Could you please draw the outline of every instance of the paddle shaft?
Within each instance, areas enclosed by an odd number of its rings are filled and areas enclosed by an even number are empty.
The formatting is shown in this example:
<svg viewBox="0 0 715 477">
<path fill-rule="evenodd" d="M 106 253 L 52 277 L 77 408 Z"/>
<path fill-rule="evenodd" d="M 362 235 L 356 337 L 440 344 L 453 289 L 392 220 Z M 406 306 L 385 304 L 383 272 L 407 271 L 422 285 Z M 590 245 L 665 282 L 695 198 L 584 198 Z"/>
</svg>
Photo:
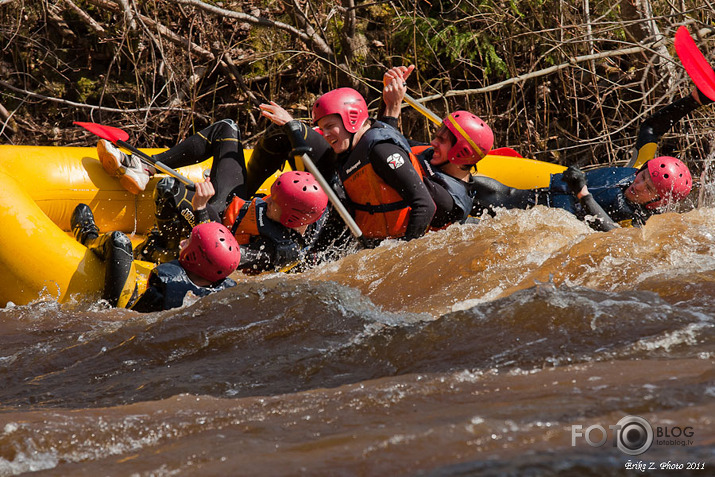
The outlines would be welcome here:
<svg viewBox="0 0 715 477">
<path fill-rule="evenodd" d="M 404 98 L 405 102 L 422 114 L 428 119 L 438 125 L 442 125 L 442 119 L 438 117 L 438 116 L 421 104 L 408 94 L 405 94 Z"/>
<path fill-rule="evenodd" d="M 171 176 L 174 177 L 181 182 L 190 190 L 195 190 L 195 185 L 192 181 L 175 170 L 167 166 L 160 161 L 157 161 L 147 154 L 123 140 L 114 140 L 113 143 L 118 146 L 126 149 L 141 157 L 143 160 L 162 172 Z"/>
<path fill-rule="evenodd" d="M 310 157 L 306 154 L 294 156 L 301 159 L 306 168 L 315 178 L 328 197 L 328 198 L 343 220 L 350 230 L 354 237 L 360 241 L 363 246 L 366 246 L 366 241 L 360 228 L 349 213 L 336 194 L 319 171 Z"/>
</svg>

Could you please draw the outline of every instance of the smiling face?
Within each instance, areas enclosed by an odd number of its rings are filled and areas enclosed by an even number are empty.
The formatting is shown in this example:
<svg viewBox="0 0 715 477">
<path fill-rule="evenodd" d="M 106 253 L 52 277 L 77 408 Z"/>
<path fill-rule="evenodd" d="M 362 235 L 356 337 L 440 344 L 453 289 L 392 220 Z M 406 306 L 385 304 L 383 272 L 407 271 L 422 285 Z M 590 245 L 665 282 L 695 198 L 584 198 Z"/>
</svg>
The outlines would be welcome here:
<svg viewBox="0 0 715 477">
<path fill-rule="evenodd" d="M 645 204 L 657 199 L 659 196 L 652 181 L 648 170 L 644 169 L 637 174 L 634 181 L 626 190 L 625 195 L 628 200 L 640 204 Z"/>
<path fill-rule="evenodd" d="M 430 143 L 434 150 L 434 153 L 429 163 L 435 166 L 439 166 L 448 162 L 448 153 L 453 146 L 456 140 L 450 131 L 443 125 L 437 132 Z"/>
<path fill-rule="evenodd" d="M 350 142 L 352 135 L 345 128 L 340 115 L 336 114 L 331 114 L 322 118 L 317 121 L 318 126 L 322 131 L 324 137 L 328 142 L 336 154 L 339 154 L 348 150 L 350 146 Z"/>
</svg>

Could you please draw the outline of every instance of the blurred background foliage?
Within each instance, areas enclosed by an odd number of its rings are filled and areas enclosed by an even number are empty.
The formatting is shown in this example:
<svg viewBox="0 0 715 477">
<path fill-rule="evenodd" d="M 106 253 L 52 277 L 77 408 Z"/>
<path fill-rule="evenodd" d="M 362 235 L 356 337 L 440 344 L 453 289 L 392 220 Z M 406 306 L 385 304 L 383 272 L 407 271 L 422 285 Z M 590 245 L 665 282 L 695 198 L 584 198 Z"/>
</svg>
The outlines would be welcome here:
<svg viewBox="0 0 715 477">
<path fill-rule="evenodd" d="M 337 86 L 353 86 L 367 97 L 373 116 L 379 114 L 382 74 L 389 66 L 414 64 L 418 67 L 408 83 L 412 97 L 425 99 L 424 105 L 442 117 L 455 109 L 469 109 L 484 118 L 496 132 L 496 147 L 510 146 L 528 157 L 565 164 L 623 163 L 629 159 L 640 122 L 658 107 L 689 92 L 692 86 L 674 51 L 672 41 L 677 27 L 686 24 L 711 64 L 715 64 L 715 3 L 709 0 L 505 0 L 358 1 L 254 0 L 0 0 L 0 141 L 9 144 L 93 146 L 95 140 L 71 121 L 93 121 L 127 129 L 134 144 L 144 147 L 167 147 L 220 118 L 237 120 L 249 148 L 267 126 L 256 105 L 271 99 L 306 120 L 315 97 Z M 697 169 L 713 152 L 713 106 L 703 108 L 666 136 L 660 153 L 680 156 Z M 435 126 L 407 105 L 402 114 L 403 133 L 413 139 L 426 140 Z"/>
</svg>

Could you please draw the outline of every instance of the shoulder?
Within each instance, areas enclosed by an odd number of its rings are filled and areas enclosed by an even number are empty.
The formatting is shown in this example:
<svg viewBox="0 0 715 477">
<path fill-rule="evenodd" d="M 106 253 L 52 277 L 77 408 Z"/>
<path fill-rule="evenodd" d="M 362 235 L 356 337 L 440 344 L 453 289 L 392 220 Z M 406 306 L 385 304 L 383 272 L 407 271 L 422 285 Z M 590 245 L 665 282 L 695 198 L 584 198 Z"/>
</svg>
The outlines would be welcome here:
<svg viewBox="0 0 715 477">
<path fill-rule="evenodd" d="M 151 273 L 158 276 L 164 276 L 185 273 L 185 271 L 177 259 L 172 261 L 163 263 L 157 266 L 153 269 Z"/>
<path fill-rule="evenodd" d="M 371 162 L 377 162 L 381 164 L 386 164 L 391 169 L 395 170 L 410 162 L 409 157 L 409 153 L 399 146 L 393 143 L 382 142 L 378 144 L 374 147 L 370 156 Z"/>
</svg>

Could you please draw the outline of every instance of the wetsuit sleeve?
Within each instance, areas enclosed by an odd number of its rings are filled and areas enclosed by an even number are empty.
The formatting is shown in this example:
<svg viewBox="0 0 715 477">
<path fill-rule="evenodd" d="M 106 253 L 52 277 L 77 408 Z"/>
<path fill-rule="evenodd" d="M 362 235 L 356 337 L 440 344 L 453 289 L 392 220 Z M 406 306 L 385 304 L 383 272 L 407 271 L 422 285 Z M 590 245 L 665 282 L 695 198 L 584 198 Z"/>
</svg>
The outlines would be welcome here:
<svg viewBox="0 0 715 477">
<path fill-rule="evenodd" d="M 408 240 L 422 236 L 428 228 L 436 210 L 436 206 L 420 176 L 413 166 L 407 152 L 393 143 L 382 143 L 375 146 L 371 153 L 370 160 L 376 173 L 391 187 L 395 189 L 411 208 L 410 217 L 405 235 Z M 404 164 L 396 168 L 392 168 L 387 161 L 394 154 L 400 154 Z"/>
<path fill-rule="evenodd" d="M 157 279 L 156 275 L 152 272 L 149 277 L 146 291 L 138 299 L 130 308 L 135 311 L 143 313 L 162 311 L 164 302 L 164 287 L 160 280 Z"/>
<path fill-rule="evenodd" d="M 430 225 L 436 228 L 441 228 L 452 223 L 462 220 L 463 213 L 457 205 L 449 192 L 440 184 L 426 177 L 424 181 L 426 187 L 436 206 L 436 210 Z"/>
<path fill-rule="evenodd" d="M 378 118 L 378 122 L 379 121 L 390 126 L 399 131 L 399 119 L 395 117 L 389 116 L 382 116 Z M 426 143 L 413 140 L 409 138 L 406 138 L 408 142 L 411 147 L 425 145 Z"/>
<path fill-rule="evenodd" d="M 646 119 L 641 125 L 635 147 L 634 155 L 637 157 L 633 164 L 643 165 L 646 161 L 655 157 L 658 142 L 662 136 L 684 117 L 701 106 L 690 94 L 658 110 Z"/>
<path fill-rule="evenodd" d="M 398 130 L 399 124 L 398 120 L 399 121 L 397 117 L 387 116 L 382 116 L 378 118 L 378 121 L 382 122 Z"/>
<path fill-rule="evenodd" d="M 210 222 L 212 221 L 208 207 L 207 208 L 199 210 L 194 211 L 195 218 L 197 225 L 203 223 Z"/>
<path fill-rule="evenodd" d="M 240 245 L 241 253 L 240 263 L 238 268 L 246 273 L 258 272 L 272 270 L 275 268 L 274 261 L 274 251 L 272 246 L 266 240 L 259 240 L 247 245 Z"/>
<path fill-rule="evenodd" d="M 593 216 L 593 219 L 588 219 L 584 221 L 595 230 L 603 231 L 605 232 L 619 227 L 596 201 L 590 193 L 579 200 L 584 210 L 588 216 Z"/>
<path fill-rule="evenodd" d="M 482 176 L 474 176 L 472 184 L 474 197 L 472 211 L 470 215 L 479 216 L 486 211 L 491 215 L 495 215 L 495 209 L 499 207 L 510 209 L 515 208 L 522 209 L 526 209 L 537 204 L 538 190 L 518 189 L 509 187 L 491 178 Z"/>
</svg>

